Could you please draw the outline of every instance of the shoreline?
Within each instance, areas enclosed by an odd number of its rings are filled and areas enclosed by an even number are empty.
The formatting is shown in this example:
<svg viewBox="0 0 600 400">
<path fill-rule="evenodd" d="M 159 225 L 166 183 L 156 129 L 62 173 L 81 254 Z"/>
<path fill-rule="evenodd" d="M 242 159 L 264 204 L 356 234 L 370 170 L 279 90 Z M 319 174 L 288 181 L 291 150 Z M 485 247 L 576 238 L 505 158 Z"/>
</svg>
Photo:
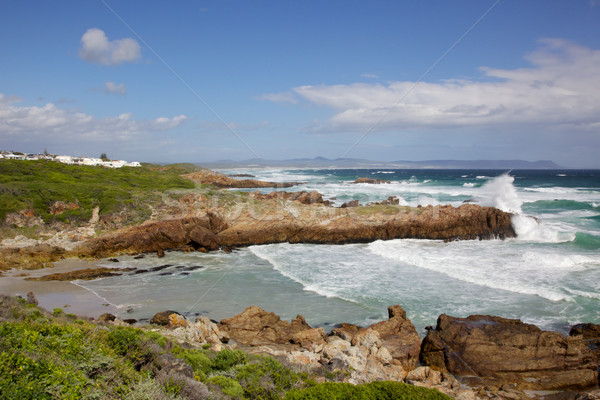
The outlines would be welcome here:
<svg viewBox="0 0 600 400">
<path fill-rule="evenodd" d="M 97 262 L 72 258 L 68 258 L 54 263 L 54 267 L 34 270 L 12 269 L 4 272 L 0 279 L 0 293 L 14 296 L 19 295 L 25 298 L 28 292 L 32 291 L 36 297 L 40 306 L 51 312 L 55 308 L 61 308 L 66 313 L 71 313 L 83 317 L 91 317 L 96 318 L 104 313 L 118 313 L 119 309 L 91 291 L 70 281 L 29 281 L 24 278 L 41 276 L 51 273 L 62 273 L 80 269 L 97 267 Z"/>
</svg>

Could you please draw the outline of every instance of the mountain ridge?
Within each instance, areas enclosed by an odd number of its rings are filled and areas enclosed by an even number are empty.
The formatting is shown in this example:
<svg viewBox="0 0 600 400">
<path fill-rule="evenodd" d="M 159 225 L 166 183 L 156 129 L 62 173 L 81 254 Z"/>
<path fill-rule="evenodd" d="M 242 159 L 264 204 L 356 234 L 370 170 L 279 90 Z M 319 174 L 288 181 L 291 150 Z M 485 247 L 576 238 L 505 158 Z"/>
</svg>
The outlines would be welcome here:
<svg viewBox="0 0 600 400">
<path fill-rule="evenodd" d="M 437 160 L 411 161 L 402 160 L 394 161 L 377 161 L 365 159 L 343 158 L 330 159 L 319 156 L 314 158 L 299 158 L 283 160 L 271 160 L 260 158 L 256 158 L 239 161 L 227 160 L 222 160 L 197 164 L 207 168 L 262 168 L 275 167 L 298 168 L 362 168 L 366 169 L 375 168 L 416 169 L 565 169 L 550 160 L 527 161 L 518 159 L 510 160 Z"/>
</svg>

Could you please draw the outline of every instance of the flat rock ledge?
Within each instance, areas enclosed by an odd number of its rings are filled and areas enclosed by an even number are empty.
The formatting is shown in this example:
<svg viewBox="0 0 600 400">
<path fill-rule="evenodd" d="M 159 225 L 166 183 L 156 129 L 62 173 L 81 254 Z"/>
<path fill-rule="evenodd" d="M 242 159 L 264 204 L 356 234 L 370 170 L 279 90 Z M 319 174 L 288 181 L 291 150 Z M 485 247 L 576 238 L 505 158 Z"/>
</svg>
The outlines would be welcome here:
<svg viewBox="0 0 600 400">
<path fill-rule="evenodd" d="M 353 384 L 382 380 L 392 380 L 436 389 L 460 400 L 493 399 L 525 400 L 533 398 L 549 400 L 591 400 L 600 398 L 598 386 L 598 371 L 600 360 L 594 349 L 600 338 L 600 325 L 588 324 L 575 325 L 570 335 L 566 337 L 557 332 L 543 331 L 535 326 L 517 320 L 485 315 L 457 318 L 442 314 L 435 329 L 431 328 L 422 342 L 403 308 L 396 304 L 388 308 L 388 319 L 366 327 L 343 323 L 327 333 L 320 327 L 312 328 L 301 315 L 290 321 L 283 321 L 278 315 L 255 306 L 248 307 L 241 314 L 217 322 L 200 315 L 193 323 L 175 311 L 169 310 L 156 315 L 151 321 L 161 326 L 162 333 L 178 342 L 194 345 L 210 344 L 214 350 L 219 351 L 224 347 L 238 348 L 251 353 L 268 354 L 311 368 L 324 368 Z M 125 324 L 112 316 L 102 318 L 104 323 Z"/>
</svg>

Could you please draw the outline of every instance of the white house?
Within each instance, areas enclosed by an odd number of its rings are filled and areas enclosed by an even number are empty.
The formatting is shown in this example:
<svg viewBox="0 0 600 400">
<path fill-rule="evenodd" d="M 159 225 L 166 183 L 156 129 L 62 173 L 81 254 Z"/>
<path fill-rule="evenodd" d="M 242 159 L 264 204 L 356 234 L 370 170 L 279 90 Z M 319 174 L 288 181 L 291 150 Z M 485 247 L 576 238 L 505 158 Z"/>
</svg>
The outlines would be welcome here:
<svg viewBox="0 0 600 400">
<path fill-rule="evenodd" d="M 81 160 L 83 160 L 83 165 L 93 166 L 97 166 L 102 165 L 103 161 L 102 160 L 98 158 L 93 158 L 85 157 Z"/>
<path fill-rule="evenodd" d="M 73 161 L 73 157 L 69 156 L 56 156 L 55 159 L 55 161 L 61 162 L 70 165 L 74 163 Z"/>
<path fill-rule="evenodd" d="M 135 162 L 130 162 L 125 165 L 125 166 L 132 167 L 141 167 L 141 164 L 139 162 L 133 161 Z"/>
</svg>

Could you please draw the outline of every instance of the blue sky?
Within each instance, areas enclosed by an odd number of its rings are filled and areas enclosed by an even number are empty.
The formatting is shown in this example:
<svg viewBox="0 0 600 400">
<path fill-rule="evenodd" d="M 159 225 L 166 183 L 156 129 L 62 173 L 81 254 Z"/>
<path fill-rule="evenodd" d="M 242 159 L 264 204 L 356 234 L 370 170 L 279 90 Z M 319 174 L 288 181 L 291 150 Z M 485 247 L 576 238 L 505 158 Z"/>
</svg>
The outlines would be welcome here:
<svg viewBox="0 0 600 400">
<path fill-rule="evenodd" d="M 600 1 L 516 0 L 410 1 L 172 1 L 2 1 L 0 5 L 0 149 L 96 156 L 105 151 L 112 158 L 153 162 L 197 162 L 260 157 L 269 159 L 354 157 L 385 161 L 445 159 L 550 159 L 566 167 L 600 167 Z"/>
</svg>

